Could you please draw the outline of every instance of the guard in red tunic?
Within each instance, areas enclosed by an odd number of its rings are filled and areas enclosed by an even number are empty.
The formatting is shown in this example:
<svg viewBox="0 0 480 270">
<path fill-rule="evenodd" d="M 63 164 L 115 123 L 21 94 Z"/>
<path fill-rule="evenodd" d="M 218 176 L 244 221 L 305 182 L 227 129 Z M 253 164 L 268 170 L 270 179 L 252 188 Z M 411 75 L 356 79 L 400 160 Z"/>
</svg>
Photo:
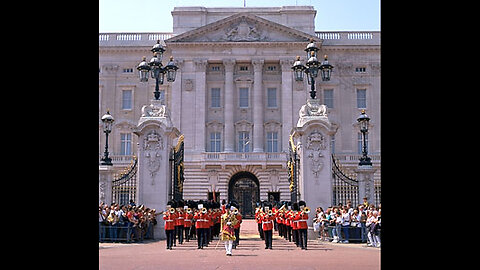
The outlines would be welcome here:
<svg viewBox="0 0 480 270">
<path fill-rule="evenodd" d="M 171 207 L 166 211 L 164 213 L 163 218 L 165 222 L 165 231 L 167 239 L 167 246 L 166 248 L 171 250 L 173 245 L 173 241 L 175 236 L 175 218 L 176 220 L 175 208 Z"/>
<path fill-rule="evenodd" d="M 242 216 L 238 209 L 238 204 L 234 203 L 232 203 L 232 205 L 234 208 L 233 213 L 238 222 L 234 225 L 235 238 L 236 238 L 233 243 L 233 248 L 236 249 L 236 245 L 237 247 L 239 244 L 240 237 L 239 236 L 240 228 L 242 221 Z"/>
<path fill-rule="evenodd" d="M 264 233 L 265 245 L 265 249 L 272 249 L 272 239 L 273 223 L 275 218 L 273 214 L 272 209 L 271 211 L 267 205 L 265 208 L 265 213 L 263 213 L 261 217 L 262 223 L 262 229 Z"/>
<path fill-rule="evenodd" d="M 307 223 L 308 219 L 308 213 L 310 213 L 310 211 L 309 207 L 307 207 L 305 202 L 304 201 L 300 201 L 299 203 L 300 207 L 300 211 L 297 213 L 296 218 L 295 218 L 298 223 L 297 228 L 298 226 L 298 238 L 299 246 L 303 249 L 307 250 L 307 231 L 308 227 Z"/>
<path fill-rule="evenodd" d="M 186 242 L 189 242 L 191 229 L 192 227 L 192 223 L 193 215 L 191 207 L 187 208 L 184 214 L 184 226 L 185 238 Z"/>
</svg>

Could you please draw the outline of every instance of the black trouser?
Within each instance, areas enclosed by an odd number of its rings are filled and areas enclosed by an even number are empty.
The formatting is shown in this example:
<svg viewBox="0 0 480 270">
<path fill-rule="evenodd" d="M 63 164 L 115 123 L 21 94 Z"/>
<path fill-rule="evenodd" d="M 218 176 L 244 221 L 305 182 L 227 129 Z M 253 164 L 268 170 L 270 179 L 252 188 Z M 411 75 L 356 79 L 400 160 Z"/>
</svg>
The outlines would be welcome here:
<svg viewBox="0 0 480 270">
<path fill-rule="evenodd" d="M 290 226 L 285 225 L 286 230 L 285 239 L 289 238 L 288 239 L 290 243 L 292 240 L 292 227 Z"/>
<path fill-rule="evenodd" d="M 190 238 L 190 235 L 191 227 L 184 227 L 184 231 L 185 237 L 186 242 L 189 242 Z"/>
<path fill-rule="evenodd" d="M 293 229 L 292 227 L 293 235 L 293 240 L 297 246 L 297 247 L 299 246 L 299 242 L 298 229 Z"/>
<path fill-rule="evenodd" d="M 299 244 L 302 249 L 307 248 L 307 229 L 298 229 L 299 237 Z"/>
<path fill-rule="evenodd" d="M 167 239 L 167 248 L 170 250 L 173 245 L 173 241 L 175 237 L 174 232 L 175 234 L 175 230 L 174 229 L 172 230 L 165 230 Z"/>
<path fill-rule="evenodd" d="M 257 223 L 258 225 L 258 231 L 260 236 L 263 241 L 264 239 L 264 235 L 262 227 L 262 223 Z"/>
<path fill-rule="evenodd" d="M 239 246 L 239 234 L 240 228 L 236 228 L 235 230 L 234 228 L 234 231 L 236 239 L 233 243 L 233 245 L 235 248 L 238 244 Z"/>
<path fill-rule="evenodd" d="M 272 248 L 272 230 L 264 230 L 265 245 L 266 248 Z"/>
<path fill-rule="evenodd" d="M 176 230 L 176 236 L 178 236 L 178 238 L 179 244 L 183 244 L 183 225 L 178 225 L 180 226 L 175 226 Z"/>
<path fill-rule="evenodd" d="M 207 229 L 201 228 L 196 228 L 197 234 L 197 238 L 198 246 L 199 248 L 203 248 L 206 236 L 205 230 Z"/>
</svg>

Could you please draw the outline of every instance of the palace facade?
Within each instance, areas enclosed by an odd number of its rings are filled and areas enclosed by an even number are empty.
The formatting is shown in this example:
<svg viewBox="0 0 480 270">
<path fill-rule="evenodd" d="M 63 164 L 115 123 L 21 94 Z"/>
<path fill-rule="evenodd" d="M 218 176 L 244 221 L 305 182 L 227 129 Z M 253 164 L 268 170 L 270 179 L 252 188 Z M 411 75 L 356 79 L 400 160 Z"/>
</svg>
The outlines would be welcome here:
<svg viewBox="0 0 480 270">
<path fill-rule="evenodd" d="M 356 120 L 363 108 L 371 118 L 368 136 L 368 152 L 376 171 L 374 177 L 377 195 L 379 199 L 381 177 L 380 162 L 381 123 L 380 84 L 380 31 L 356 32 L 351 31 L 321 32 L 315 30 L 314 21 L 316 13 L 312 6 L 284 6 L 278 7 L 215 8 L 199 7 L 177 7 L 172 11 L 173 31 L 168 33 L 99 33 L 99 160 L 103 155 L 105 139 L 100 118 L 108 109 L 116 121 L 109 137 L 109 149 L 115 169 L 121 170 L 129 165 L 137 150 L 138 138 L 133 132 L 141 115 L 141 108 L 153 99 L 155 80 L 140 83 L 136 68 L 143 56 L 152 57 L 151 49 L 158 39 L 166 45 L 163 63 L 172 55 L 179 67 L 175 82 L 162 84 L 160 88 L 162 101 L 168 108 L 173 125 L 184 135 L 184 175 L 183 198 L 195 200 L 212 198 L 228 200 L 234 198 L 240 201 L 241 207 L 248 210 L 259 200 L 291 200 L 286 165 L 288 157 L 289 134 L 299 119 L 299 111 L 309 96 L 310 87 L 305 80 L 301 82 L 295 81 L 291 67 L 297 55 L 305 64 L 306 58 L 305 48 L 311 38 L 320 49 L 319 56 L 328 55 L 329 63 L 334 66 L 330 82 L 316 81 L 317 98 L 328 107 L 328 116 L 337 129 L 330 143 L 335 157 L 342 165 L 342 170 L 353 178 L 361 152 L 361 134 Z"/>
</svg>

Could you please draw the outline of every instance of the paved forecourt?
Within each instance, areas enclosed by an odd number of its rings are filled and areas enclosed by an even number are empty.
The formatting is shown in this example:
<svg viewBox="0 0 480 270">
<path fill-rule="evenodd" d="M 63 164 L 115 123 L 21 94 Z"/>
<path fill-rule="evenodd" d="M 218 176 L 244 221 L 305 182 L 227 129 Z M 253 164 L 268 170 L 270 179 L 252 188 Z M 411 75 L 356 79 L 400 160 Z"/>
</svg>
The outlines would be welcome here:
<svg viewBox="0 0 480 270">
<path fill-rule="evenodd" d="M 380 248 L 365 247 L 365 244 L 336 244 L 314 240 L 308 240 L 308 250 L 302 250 L 293 243 L 278 236 L 278 233 L 274 231 L 272 250 L 266 249 L 264 242 L 257 233 L 257 226 L 254 220 L 244 220 L 240 232 L 240 245 L 232 251 L 233 256 L 226 256 L 223 241 L 213 240 L 205 249 L 197 249 L 197 239 L 191 240 L 180 245 L 178 241 L 173 250 L 167 250 L 165 240 L 136 243 L 99 243 L 99 270 L 154 269 L 174 269 L 178 270 L 189 269 L 201 270 L 206 269 L 264 269 L 269 266 L 276 270 L 283 269 L 299 270 L 318 269 L 327 269 L 334 270 L 339 269 L 372 270 L 380 269 Z"/>
</svg>

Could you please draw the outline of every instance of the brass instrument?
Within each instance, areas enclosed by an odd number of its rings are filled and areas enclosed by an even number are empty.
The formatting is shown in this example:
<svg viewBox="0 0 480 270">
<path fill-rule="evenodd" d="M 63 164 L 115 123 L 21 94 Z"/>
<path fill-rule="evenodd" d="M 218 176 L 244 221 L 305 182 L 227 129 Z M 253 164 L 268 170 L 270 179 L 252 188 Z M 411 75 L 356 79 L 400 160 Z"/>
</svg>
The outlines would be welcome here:
<svg viewBox="0 0 480 270">
<path fill-rule="evenodd" d="M 192 209 L 191 208 L 187 208 L 186 212 L 189 214 L 191 214 L 192 213 Z"/>
<path fill-rule="evenodd" d="M 235 208 L 233 211 L 233 214 L 236 215 L 238 214 L 238 209 Z"/>
<path fill-rule="evenodd" d="M 303 210 L 303 213 L 309 214 L 311 211 L 309 207 L 307 206 L 305 206 Z"/>
<path fill-rule="evenodd" d="M 272 210 L 268 210 L 268 215 L 270 216 L 274 215 L 273 214 Z"/>
<path fill-rule="evenodd" d="M 207 212 L 207 209 L 205 207 L 201 209 L 201 213 L 204 214 L 208 213 Z"/>
</svg>

